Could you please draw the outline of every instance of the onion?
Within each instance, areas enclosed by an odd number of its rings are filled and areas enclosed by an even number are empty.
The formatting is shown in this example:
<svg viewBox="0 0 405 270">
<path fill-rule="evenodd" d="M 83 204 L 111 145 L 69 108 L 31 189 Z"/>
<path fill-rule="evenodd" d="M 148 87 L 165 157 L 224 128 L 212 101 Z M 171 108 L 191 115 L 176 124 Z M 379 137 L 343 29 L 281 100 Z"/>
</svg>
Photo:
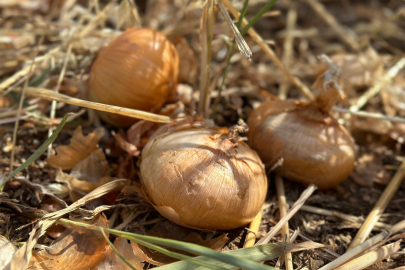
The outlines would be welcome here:
<svg viewBox="0 0 405 270">
<path fill-rule="evenodd" d="M 355 153 L 355 147 L 353 139 L 346 129 L 337 122 L 329 113 L 333 105 L 345 97 L 336 81 L 339 68 L 327 59 L 322 59 L 330 65 L 329 70 L 325 72 L 315 85 L 322 90 L 314 102 L 307 103 L 293 100 L 281 101 L 267 101 L 253 111 L 248 120 L 249 131 L 248 136 L 249 145 L 256 150 L 263 161 L 269 168 L 273 167 L 279 159 L 283 158 L 283 164 L 276 168 L 275 172 L 284 177 L 306 184 L 314 184 L 321 188 L 330 188 L 344 181 L 354 169 Z"/>
<path fill-rule="evenodd" d="M 143 191 L 156 210 L 165 217 L 174 222 L 183 226 L 200 229 L 232 229 L 248 224 L 256 215 L 264 202 L 267 190 L 267 182 L 264 167 L 256 152 L 251 150 L 249 146 L 239 139 L 238 134 L 241 130 L 240 126 L 232 128 L 229 132 L 216 128 L 209 121 L 185 120 L 180 122 L 168 124 L 160 128 L 149 141 L 143 150 L 140 168 Z"/>
<path fill-rule="evenodd" d="M 143 28 L 132 28 L 127 30 L 110 43 L 109 45 L 101 50 L 92 66 L 88 90 L 89 99 L 96 102 L 152 112 L 156 112 L 161 108 L 172 93 L 177 84 L 178 69 L 179 61 L 176 49 L 164 35 L 154 30 Z M 128 126 L 134 123 L 136 119 L 119 115 L 97 111 L 102 119 L 111 124 L 118 126 Z"/>
</svg>

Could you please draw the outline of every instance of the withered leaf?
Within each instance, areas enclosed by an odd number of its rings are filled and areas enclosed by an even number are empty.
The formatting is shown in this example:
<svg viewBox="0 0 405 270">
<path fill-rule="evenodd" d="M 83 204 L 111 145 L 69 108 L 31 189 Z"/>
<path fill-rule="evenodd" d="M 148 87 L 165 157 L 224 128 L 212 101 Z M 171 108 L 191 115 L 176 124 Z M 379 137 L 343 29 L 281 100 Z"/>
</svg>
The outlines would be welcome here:
<svg viewBox="0 0 405 270">
<path fill-rule="evenodd" d="M 85 195 L 97 188 L 105 184 L 114 180 L 113 178 L 109 177 L 104 177 L 100 179 L 98 183 L 89 182 L 85 180 L 79 180 L 77 179 L 73 176 L 65 173 L 60 170 L 59 169 L 56 176 L 55 181 L 67 184 L 67 185 L 69 189 L 69 194 L 72 200 L 76 201 Z"/>
<path fill-rule="evenodd" d="M 87 157 L 83 160 L 76 164 L 71 171 L 70 175 L 78 179 L 86 181 L 90 183 L 94 183 L 99 184 L 104 177 L 109 176 L 109 168 L 107 160 L 105 155 L 101 149 L 96 149 Z"/>
<path fill-rule="evenodd" d="M 73 168 L 76 164 L 83 160 L 90 155 L 93 151 L 97 149 L 98 138 L 95 133 L 92 133 L 87 136 L 83 136 L 81 125 L 75 131 L 72 137 L 69 145 L 58 146 L 55 150 L 57 154 L 50 157 L 46 159 L 47 163 L 51 166 L 55 168 L 60 168 L 63 170 L 69 170 Z"/>
<path fill-rule="evenodd" d="M 117 133 L 113 133 L 114 136 L 117 142 L 121 149 L 127 152 L 133 156 L 139 156 L 140 152 L 137 147 L 133 144 L 129 143 L 124 137 Z"/>
<path fill-rule="evenodd" d="M 17 249 L 7 238 L 1 235 L 0 236 L 0 269 L 5 269 L 7 265 L 11 262 L 13 256 Z"/>
<path fill-rule="evenodd" d="M 31 258 L 29 269 L 54 269 L 65 270 L 63 269 L 86 270 L 92 268 L 104 257 L 105 248 L 107 243 L 101 232 L 88 229 L 81 227 L 75 228 L 67 228 L 58 239 L 54 241 L 48 249 L 38 252 L 33 252 L 32 259 Z M 95 219 L 93 224 L 97 226 L 108 227 L 108 221 L 102 214 Z"/>
<path fill-rule="evenodd" d="M 131 268 L 121 260 L 118 256 L 112 249 L 108 244 L 105 251 L 104 258 L 94 267 L 90 270 L 131 270 Z M 144 268 L 142 263 L 143 259 L 136 254 L 135 254 L 127 240 L 123 238 L 119 237 L 114 241 L 114 246 L 123 257 L 134 267 L 139 270 Z"/>
</svg>

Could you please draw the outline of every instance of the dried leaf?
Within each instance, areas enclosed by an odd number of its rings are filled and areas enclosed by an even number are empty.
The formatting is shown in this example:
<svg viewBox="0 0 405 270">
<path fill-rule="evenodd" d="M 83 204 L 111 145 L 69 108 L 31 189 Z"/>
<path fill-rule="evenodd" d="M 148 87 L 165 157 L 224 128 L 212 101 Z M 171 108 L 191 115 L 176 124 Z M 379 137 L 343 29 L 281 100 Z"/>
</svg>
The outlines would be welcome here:
<svg viewBox="0 0 405 270">
<path fill-rule="evenodd" d="M 131 268 L 121 260 L 118 256 L 112 249 L 110 246 L 106 246 L 106 250 L 103 259 L 94 267 L 90 270 L 130 270 Z M 124 238 L 118 237 L 114 242 L 114 246 L 123 257 L 134 267 L 138 270 L 143 269 L 143 263 L 140 263 L 144 260 L 135 254 L 130 244 Z"/>
<path fill-rule="evenodd" d="M 15 177 L 14 183 L 15 182 L 17 182 L 21 184 L 30 188 L 34 189 L 35 192 L 33 192 L 39 200 L 40 203 L 45 195 L 49 196 L 52 200 L 58 203 L 58 205 L 64 208 L 67 206 L 66 202 L 65 202 L 56 196 L 50 191 L 45 187 L 43 185 L 37 184 L 27 180 L 26 178 L 22 177 Z"/>
<path fill-rule="evenodd" d="M 90 155 L 93 151 L 97 149 L 97 144 L 98 138 L 94 132 L 87 136 L 83 136 L 81 126 L 79 126 L 75 131 L 72 137 L 69 145 L 60 146 L 55 149 L 57 155 L 54 155 L 46 159 L 47 163 L 51 166 L 55 168 L 60 168 L 63 170 L 67 170 L 71 169 L 78 163 L 83 160 Z"/>
<path fill-rule="evenodd" d="M 120 156 L 118 163 L 118 167 L 116 176 L 119 178 L 133 179 L 134 178 L 138 175 L 138 171 L 135 168 L 133 156 L 129 154 L 128 154 L 124 156 Z"/>
<path fill-rule="evenodd" d="M 109 168 L 108 163 L 105 155 L 101 149 L 96 149 L 98 150 L 93 151 L 90 155 L 83 160 L 76 164 L 71 171 L 70 175 L 78 179 L 84 180 L 90 183 L 94 183 L 99 184 L 105 176 L 109 176 Z"/>
<path fill-rule="evenodd" d="M 74 166 L 70 174 L 63 173 L 61 169 L 58 171 L 55 179 L 57 182 L 64 183 L 68 186 L 70 198 L 74 201 L 76 201 L 88 193 L 92 191 L 98 187 L 106 183 L 113 181 L 114 179 L 108 176 L 109 174 L 109 169 L 107 161 L 105 156 L 101 149 L 97 149 L 87 157 L 83 160 Z"/>
<path fill-rule="evenodd" d="M 54 224 L 55 220 L 41 220 L 36 224 L 34 228 L 31 232 L 28 241 L 20 248 L 15 252 L 11 262 L 5 269 L 8 270 L 14 270 L 27 269 L 27 268 L 32 256 L 32 250 L 40 237 L 44 235 L 47 229 Z"/>
<path fill-rule="evenodd" d="M 130 155 L 135 156 L 139 156 L 140 152 L 137 147 L 133 144 L 129 143 L 124 137 L 117 133 L 113 133 L 114 136 L 117 142 L 121 149 L 129 153 Z"/>
<path fill-rule="evenodd" d="M 46 230 L 46 235 L 51 237 L 53 239 L 59 238 L 61 234 L 65 231 L 65 227 L 61 225 L 57 224 L 54 224 Z M 50 200 L 44 200 L 39 208 L 41 210 L 43 210 L 47 212 L 47 213 L 52 212 L 54 212 L 58 211 L 62 209 L 59 205 L 54 202 Z"/>
<path fill-rule="evenodd" d="M 7 238 L 1 235 L 0 236 L 0 269 L 4 269 L 11 261 L 13 256 L 17 249 Z"/>
<path fill-rule="evenodd" d="M 388 102 L 394 107 L 399 110 L 405 110 L 405 80 L 402 76 L 398 76 L 393 79 L 391 84 L 383 88 L 383 92 L 386 94 Z"/>
<path fill-rule="evenodd" d="M 136 146 L 138 149 L 142 149 L 144 145 L 145 145 L 147 141 L 146 137 L 150 137 L 150 133 L 155 131 L 159 125 L 159 124 L 154 123 L 147 121 L 142 120 L 132 125 L 127 131 L 127 138 L 129 143 Z"/>
<path fill-rule="evenodd" d="M 10 265 L 7 269 L 16 270 L 22 269 L 26 269 L 31 258 L 32 250 L 35 245 L 40 237 L 45 234 L 45 232 L 48 228 L 54 224 L 56 220 L 64 215 L 73 211 L 84 205 L 89 202 L 106 194 L 112 191 L 120 190 L 127 184 L 127 180 L 123 180 L 119 179 L 121 180 L 116 180 L 99 187 L 71 205 L 64 209 L 51 213 L 46 214 L 41 220 L 37 223 L 32 231 L 28 240 L 14 255 Z M 39 256 L 38 260 L 42 259 Z"/>
<path fill-rule="evenodd" d="M 49 219 L 56 219 L 66 214 L 74 211 L 80 207 L 97 198 L 99 198 L 108 193 L 113 191 L 117 191 L 122 189 L 123 187 L 127 185 L 129 181 L 124 179 L 119 179 L 105 184 L 97 188 L 82 198 L 72 204 L 66 208 L 56 212 L 47 214 L 42 218 L 42 220 Z"/>
<path fill-rule="evenodd" d="M 101 179 L 99 183 L 92 183 L 85 180 L 79 180 L 72 176 L 65 173 L 60 170 L 59 169 L 56 176 L 55 181 L 67 184 L 70 191 L 75 191 L 84 194 L 86 194 L 92 191 L 98 187 L 103 185 L 104 184 L 112 181 L 113 179 L 109 177 L 105 177 Z"/>
<path fill-rule="evenodd" d="M 382 67 L 381 60 L 377 53 L 370 47 L 364 52 L 357 54 L 341 54 L 332 56 L 331 60 L 337 63 L 341 68 L 341 74 L 342 86 L 347 92 L 347 88 L 359 88 L 372 86 L 376 77 L 377 79 Z"/>
<path fill-rule="evenodd" d="M 30 264 L 30 269 L 57 269 L 61 270 L 65 269 L 86 270 L 95 266 L 104 256 L 105 248 L 107 243 L 101 232 L 88 229 L 81 227 L 75 228 L 67 228 L 63 234 L 58 239 L 54 241 L 48 249 L 38 252 L 39 253 L 34 252 Z M 99 226 L 106 227 L 108 226 L 108 220 L 101 214 L 92 224 Z"/>
<path fill-rule="evenodd" d="M 358 184 L 362 186 L 366 186 L 370 187 L 373 186 L 374 181 L 379 184 L 387 185 L 391 178 L 391 173 L 384 168 L 383 164 L 382 159 L 377 156 L 373 154 L 368 154 L 366 153 L 359 157 L 355 169 L 351 174 L 352 179 Z"/>
</svg>

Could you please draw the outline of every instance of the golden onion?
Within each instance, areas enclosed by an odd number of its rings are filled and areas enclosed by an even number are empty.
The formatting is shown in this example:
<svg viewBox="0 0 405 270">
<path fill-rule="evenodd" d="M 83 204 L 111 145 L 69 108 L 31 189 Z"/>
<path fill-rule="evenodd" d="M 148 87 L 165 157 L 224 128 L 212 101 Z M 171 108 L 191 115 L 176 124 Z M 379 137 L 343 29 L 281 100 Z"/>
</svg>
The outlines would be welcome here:
<svg viewBox="0 0 405 270">
<path fill-rule="evenodd" d="M 263 161 L 269 168 L 273 167 L 279 159 L 283 157 L 283 163 L 275 169 L 276 173 L 289 179 L 306 184 L 314 184 L 321 188 L 330 188 L 344 181 L 353 170 L 355 158 L 355 147 L 353 139 L 346 129 L 342 126 L 328 113 L 334 104 L 345 97 L 336 81 L 338 70 L 337 66 L 329 62 L 331 66 L 318 81 L 316 85 L 322 90 L 314 102 L 307 103 L 293 100 L 281 101 L 281 100 L 265 102 L 251 113 L 248 120 L 249 131 L 248 136 L 248 142 L 251 147 L 256 150 Z"/>
<path fill-rule="evenodd" d="M 232 229 L 248 224 L 256 215 L 264 202 L 267 190 L 267 182 L 264 167 L 257 154 L 246 144 L 238 139 L 238 131 L 236 127 L 229 132 L 216 128 L 207 121 L 195 121 L 187 120 L 182 122 L 168 124 L 159 129 L 149 141 L 142 152 L 142 159 L 140 167 L 142 188 L 146 196 L 160 214 L 172 221 L 183 226 L 200 229 Z"/>
<path fill-rule="evenodd" d="M 91 71 L 88 89 L 88 95 L 90 100 L 96 102 L 152 112 L 156 112 L 162 107 L 174 90 L 177 84 L 179 60 L 177 52 L 175 48 L 169 40 L 162 34 L 151 29 L 141 28 L 132 28 L 127 30 L 110 43 L 109 45 L 101 50 L 92 66 Z M 136 119 L 115 114 L 107 113 L 98 111 L 101 118 L 105 121 L 117 126 L 128 126 L 134 123 Z"/>
</svg>

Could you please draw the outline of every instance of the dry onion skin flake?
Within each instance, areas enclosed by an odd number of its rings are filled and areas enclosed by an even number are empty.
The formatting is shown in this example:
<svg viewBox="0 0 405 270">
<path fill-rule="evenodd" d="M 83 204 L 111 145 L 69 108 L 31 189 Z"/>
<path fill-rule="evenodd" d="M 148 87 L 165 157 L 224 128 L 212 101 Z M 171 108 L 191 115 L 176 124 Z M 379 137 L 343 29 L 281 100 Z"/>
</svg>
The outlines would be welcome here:
<svg viewBox="0 0 405 270">
<path fill-rule="evenodd" d="M 209 121 L 186 120 L 185 122 L 167 124 L 158 130 L 143 149 L 140 168 L 142 188 L 146 196 L 160 214 L 179 225 L 199 229 L 223 230 L 236 228 L 248 224 L 256 215 L 264 203 L 267 191 L 267 181 L 264 166 L 257 153 L 238 137 L 238 126 L 227 132 L 217 128 Z"/>
<path fill-rule="evenodd" d="M 145 28 L 130 28 L 116 38 L 107 46 L 102 49 L 97 56 L 92 66 L 88 88 L 88 97 L 90 101 L 151 112 L 157 112 L 172 94 L 177 85 L 179 60 L 177 52 L 173 44 L 162 34 L 154 30 Z M 113 125 L 123 127 L 128 126 L 137 121 L 136 119 L 115 114 L 97 111 L 100 117 L 105 121 Z"/>
<path fill-rule="evenodd" d="M 276 168 L 275 172 L 284 177 L 307 185 L 314 184 L 323 189 L 330 188 L 337 185 L 346 179 L 354 169 L 355 155 L 355 142 L 349 133 L 329 112 L 334 105 L 345 97 L 336 81 L 339 69 L 335 63 L 322 59 L 329 64 L 329 68 L 314 85 L 320 92 L 315 101 L 309 103 L 292 100 L 283 101 L 279 100 L 265 102 L 251 113 L 248 120 L 249 131 L 248 136 L 248 143 L 259 155 L 265 164 L 270 168 L 283 157 L 283 164 Z"/>
</svg>

